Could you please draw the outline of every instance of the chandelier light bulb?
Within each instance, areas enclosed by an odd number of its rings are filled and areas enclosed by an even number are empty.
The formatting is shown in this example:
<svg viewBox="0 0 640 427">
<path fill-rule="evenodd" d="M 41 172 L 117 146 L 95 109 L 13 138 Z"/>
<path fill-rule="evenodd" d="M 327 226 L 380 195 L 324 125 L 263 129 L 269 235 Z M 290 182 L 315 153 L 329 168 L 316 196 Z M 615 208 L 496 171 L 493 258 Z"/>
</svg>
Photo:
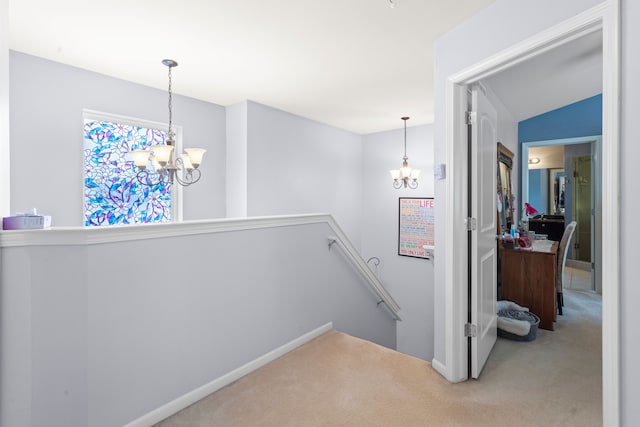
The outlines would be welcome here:
<svg viewBox="0 0 640 427">
<path fill-rule="evenodd" d="M 188 154 L 185 153 L 181 155 L 183 166 L 186 170 L 193 170 L 194 168 L 193 164 L 192 164 Z"/>
<path fill-rule="evenodd" d="M 173 151 L 174 147 L 169 145 L 152 145 L 151 148 L 153 156 L 154 156 L 159 164 L 163 167 L 169 163 L 171 159 L 171 155 Z"/>
<path fill-rule="evenodd" d="M 184 151 L 186 152 L 194 168 L 198 168 L 202 161 L 202 159 L 206 151 L 205 149 L 199 148 L 186 148 Z"/>
<path fill-rule="evenodd" d="M 157 158 L 152 156 L 150 159 L 155 171 L 158 172 L 162 170 L 162 167 L 158 161 Z"/>
<path fill-rule="evenodd" d="M 135 150 L 130 152 L 131 157 L 132 156 L 135 166 L 141 169 L 141 170 L 145 170 L 147 166 L 149 159 L 150 152 L 146 150 Z"/>
</svg>

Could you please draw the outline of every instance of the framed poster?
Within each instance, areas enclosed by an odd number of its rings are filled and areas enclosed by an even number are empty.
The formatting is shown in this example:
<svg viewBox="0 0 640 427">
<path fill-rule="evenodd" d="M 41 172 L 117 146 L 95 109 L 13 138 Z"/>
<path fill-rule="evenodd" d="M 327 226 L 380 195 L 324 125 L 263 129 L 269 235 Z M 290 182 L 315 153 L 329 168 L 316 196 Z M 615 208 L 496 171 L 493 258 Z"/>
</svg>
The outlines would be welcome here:
<svg viewBox="0 0 640 427">
<path fill-rule="evenodd" d="M 434 244 L 434 198 L 399 198 L 399 228 L 398 255 L 422 258 L 428 258 L 427 252 L 423 247 L 425 245 L 432 248 Z"/>
</svg>

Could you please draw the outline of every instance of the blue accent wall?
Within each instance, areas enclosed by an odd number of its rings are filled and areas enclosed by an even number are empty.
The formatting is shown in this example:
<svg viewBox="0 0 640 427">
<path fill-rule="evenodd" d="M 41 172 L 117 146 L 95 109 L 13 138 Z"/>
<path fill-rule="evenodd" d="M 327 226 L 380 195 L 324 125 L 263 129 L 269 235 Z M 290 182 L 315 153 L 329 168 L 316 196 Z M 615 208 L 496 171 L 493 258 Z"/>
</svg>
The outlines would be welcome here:
<svg viewBox="0 0 640 427">
<path fill-rule="evenodd" d="M 600 135 L 602 134 L 602 95 L 600 94 L 533 117 L 518 123 L 518 158 L 522 158 L 522 142 L 542 141 Z M 529 190 L 530 198 L 529 203 L 542 212 L 540 206 L 546 206 L 545 212 L 549 214 L 549 205 L 541 200 L 537 201 L 540 205 L 536 205 L 534 200 L 535 196 L 531 186 L 543 185 L 540 181 L 541 177 L 534 175 L 532 182 L 530 174 Z M 520 177 L 522 173 L 521 162 L 518 162 L 517 172 Z M 518 184 L 518 194 L 522 194 L 522 184 L 521 179 Z M 547 177 L 546 191 L 548 195 L 548 179 Z M 544 197 L 545 189 L 540 197 Z"/>
<path fill-rule="evenodd" d="M 518 123 L 518 140 L 519 144 L 523 142 L 539 141 L 568 138 L 597 135 L 602 134 L 602 94 L 597 95 L 540 115 L 531 118 Z"/>
</svg>

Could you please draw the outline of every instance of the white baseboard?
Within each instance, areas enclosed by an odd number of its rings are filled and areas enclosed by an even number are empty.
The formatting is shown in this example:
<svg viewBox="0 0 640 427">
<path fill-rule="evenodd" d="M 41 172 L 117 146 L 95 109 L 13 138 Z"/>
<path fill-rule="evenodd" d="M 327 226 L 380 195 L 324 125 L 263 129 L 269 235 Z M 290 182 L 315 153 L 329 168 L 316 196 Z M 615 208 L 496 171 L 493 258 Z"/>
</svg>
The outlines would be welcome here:
<svg viewBox="0 0 640 427">
<path fill-rule="evenodd" d="M 174 400 L 156 409 L 125 425 L 124 427 L 146 427 L 151 426 L 163 420 L 233 382 L 291 351 L 330 330 L 333 328 L 332 321 L 295 339 L 268 353 L 263 355 L 252 361 Z"/>
<path fill-rule="evenodd" d="M 448 378 L 446 366 L 436 359 L 434 357 L 431 362 L 432 366 L 436 371 L 446 379 Z"/>
</svg>

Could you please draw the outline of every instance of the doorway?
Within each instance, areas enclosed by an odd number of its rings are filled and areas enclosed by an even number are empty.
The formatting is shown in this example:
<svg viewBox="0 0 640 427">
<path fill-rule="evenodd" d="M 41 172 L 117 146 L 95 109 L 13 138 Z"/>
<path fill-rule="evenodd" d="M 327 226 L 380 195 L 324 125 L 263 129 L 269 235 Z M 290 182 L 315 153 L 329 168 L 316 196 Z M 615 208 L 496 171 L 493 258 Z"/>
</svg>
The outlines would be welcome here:
<svg viewBox="0 0 640 427">
<path fill-rule="evenodd" d="M 567 266 L 588 271 L 591 275 L 591 290 L 602 293 L 602 276 L 601 271 L 602 251 L 602 166 L 600 161 L 602 146 L 602 135 L 541 141 L 525 142 L 521 144 L 520 175 L 520 187 L 523 200 L 537 200 L 540 213 L 563 216 L 565 225 L 574 220 L 578 223 L 567 257 Z M 537 175 L 547 176 L 548 187 L 543 189 L 534 181 Z M 548 149 L 554 154 L 554 158 L 548 159 L 540 155 L 538 149 Z M 530 161 L 534 157 L 538 159 L 542 158 L 541 163 L 532 165 Z M 548 198 L 547 203 L 543 204 L 544 197 Z M 533 175 L 532 171 L 541 172 Z"/>
<path fill-rule="evenodd" d="M 573 259 L 584 263 L 593 263 L 592 254 L 592 214 L 593 210 L 592 201 L 592 185 L 593 181 L 592 172 L 592 158 L 590 155 L 575 158 L 572 162 L 572 168 L 573 172 L 571 181 L 573 192 L 572 202 L 571 206 L 574 213 L 574 218 L 577 223 L 575 241 L 572 246 L 573 254 Z"/>
<path fill-rule="evenodd" d="M 455 224 L 463 224 L 467 201 L 457 196 L 457 190 L 467 192 L 466 181 L 467 150 L 458 143 L 466 137 L 466 128 L 464 120 L 466 86 L 499 72 L 526 59 L 542 54 L 550 49 L 594 32 L 603 31 L 603 68 L 602 197 L 602 215 L 603 233 L 610 237 L 602 241 L 602 275 L 607 277 L 607 285 L 603 290 L 603 350 L 602 354 L 603 374 L 603 409 L 605 425 L 619 425 L 619 320 L 617 316 L 619 305 L 619 207 L 617 203 L 620 185 L 618 176 L 619 152 L 619 107 L 617 103 L 619 92 L 619 55 L 618 47 L 619 5 L 615 0 L 601 4 L 542 32 L 501 52 L 448 77 L 445 87 L 446 125 L 445 148 L 447 167 L 457 172 L 448 177 L 444 214 L 447 219 L 444 228 L 444 239 L 447 243 L 444 265 L 445 311 L 445 365 L 435 360 L 434 367 L 453 383 L 467 379 L 467 340 L 462 333 L 467 317 L 468 296 L 463 286 L 462 275 L 467 276 L 469 259 L 467 255 L 466 230 Z"/>
</svg>

